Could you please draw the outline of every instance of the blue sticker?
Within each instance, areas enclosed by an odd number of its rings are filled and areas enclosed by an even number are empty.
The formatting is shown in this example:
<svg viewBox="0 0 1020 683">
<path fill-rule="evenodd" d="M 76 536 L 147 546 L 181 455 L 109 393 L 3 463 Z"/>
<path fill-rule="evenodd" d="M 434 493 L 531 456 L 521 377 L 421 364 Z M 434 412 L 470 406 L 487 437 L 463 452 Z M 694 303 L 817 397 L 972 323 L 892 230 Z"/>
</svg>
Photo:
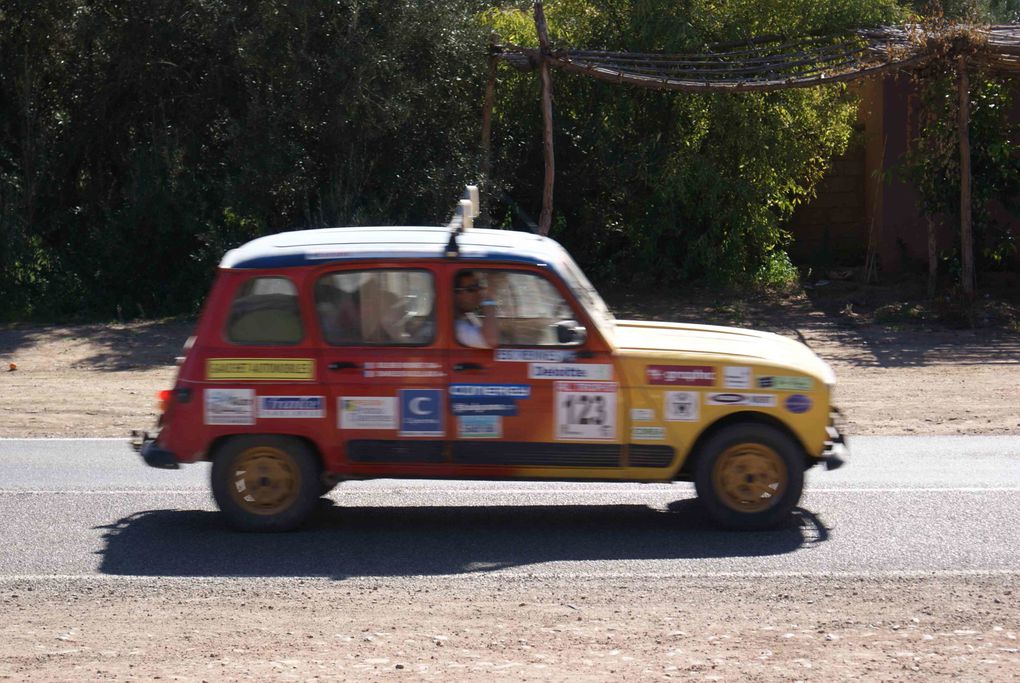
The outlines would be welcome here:
<svg viewBox="0 0 1020 683">
<path fill-rule="evenodd" d="M 805 413 L 812 408 L 812 402 L 810 398 L 802 394 L 793 394 L 786 398 L 785 403 L 786 409 L 792 413 L 799 414 Z"/>
<path fill-rule="evenodd" d="M 470 415 L 517 416 L 517 405 L 515 400 L 511 399 L 483 397 L 477 398 L 451 397 L 451 403 L 452 413 L 457 416 Z"/>
<path fill-rule="evenodd" d="M 465 397 L 476 398 L 480 397 L 522 399 L 531 398 L 531 386 L 520 384 L 452 384 L 449 388 L 450 397 Z"/>
<path fill-rule="evenodd" d="M 400 389 L 400 436 L 444 436 L 442 391 L 438 389 Z"/>
<path fill-rule="evenodd" d="M 449 389 L 452 413 L 456 416 L 467 415 L 511 416 L 517 415 L 517 399 L 526 399 L 531 397 L 531 385 L 511 384 L 452 384 Z"/>
</svg>

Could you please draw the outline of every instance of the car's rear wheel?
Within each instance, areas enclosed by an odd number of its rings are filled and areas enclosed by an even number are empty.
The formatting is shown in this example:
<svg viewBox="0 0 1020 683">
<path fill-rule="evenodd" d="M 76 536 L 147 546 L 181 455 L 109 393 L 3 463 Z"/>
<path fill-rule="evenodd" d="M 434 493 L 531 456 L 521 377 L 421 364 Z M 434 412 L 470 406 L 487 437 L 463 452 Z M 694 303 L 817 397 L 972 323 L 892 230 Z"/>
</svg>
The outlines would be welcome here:
<svg viewBox="0 0 1020 683">
<path fill-rule="evenodd" d="M 724 527 L 740 530 L 756 530 L 774 527 L 787 519 L 802 495 L 805 463 L 803 451 L 792 437 L 774 426 L 753 423 L 740 423 L 727 426 L 712 435 L 700 448 L 695 466 L 695 485 L 699 497 L 714 520 Z"/>
<path fill-rule="evenodd" d="M 215 456 L 212 469 L 212 488 L 215 500 L 231 526 L 244 531 L 288 531 L 300 525 L 312 511 L 319 497 L 321 488 L 321 464 L 312 449 L 302 441 L 291 437 L 271 435 L 252 435 L 232 438 L 221 446 Z"/>
</svg>

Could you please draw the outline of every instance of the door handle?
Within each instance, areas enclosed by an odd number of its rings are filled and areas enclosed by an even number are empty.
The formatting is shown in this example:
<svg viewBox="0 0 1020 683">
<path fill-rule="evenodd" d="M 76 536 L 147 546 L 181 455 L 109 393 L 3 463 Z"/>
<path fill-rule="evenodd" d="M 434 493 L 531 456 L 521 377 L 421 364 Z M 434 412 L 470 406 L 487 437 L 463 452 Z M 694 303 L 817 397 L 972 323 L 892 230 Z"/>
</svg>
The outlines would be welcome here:
<svg viewBox="0 0 1020 683">
<path fill-rule="evenodd" d="M 454 364 L 453 369 L 458 372 L 470 370 L 482 370 L 485 368 L 481 364 L 468 362 L 469 363 L 458 363 Z"/>
<path fill-rule="evenodd" d="M 360 366 L 357 363 L 348 361 L 335 361 L 328 364 L 328 369 L 331 370 L 352 369 L 356 369 Z"/>
</svg>

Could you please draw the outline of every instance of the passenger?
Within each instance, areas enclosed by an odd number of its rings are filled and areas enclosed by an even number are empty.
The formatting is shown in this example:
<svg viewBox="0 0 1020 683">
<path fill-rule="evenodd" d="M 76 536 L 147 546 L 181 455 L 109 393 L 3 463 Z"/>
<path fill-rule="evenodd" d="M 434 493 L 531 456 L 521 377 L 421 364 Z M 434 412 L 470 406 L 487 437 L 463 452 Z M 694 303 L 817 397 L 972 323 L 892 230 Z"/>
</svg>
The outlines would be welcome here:
<svg viewBox="0 0 1020 683">
<path fill-rule="evenodd" d="M 346 292 L 332 286 L 323 280 L 316 284 L 315 292 L 316 306 L 324 336 L 329 344 L 348 344 L 360 341 L 361 337 L 360 304 L 358 292 Z"/>
<path fill-rule="evenodd" d="M 461 271 L 455 277 L 455 293 L 456 319 L 455 324 L 456 338 L 460 344 L 475 348 L 493 348 L 499 345 L 499 336 L 495 312 L 496 302 L 485 297 L 487 288 L 479 275 L 473 271 Z"/>
</svg>

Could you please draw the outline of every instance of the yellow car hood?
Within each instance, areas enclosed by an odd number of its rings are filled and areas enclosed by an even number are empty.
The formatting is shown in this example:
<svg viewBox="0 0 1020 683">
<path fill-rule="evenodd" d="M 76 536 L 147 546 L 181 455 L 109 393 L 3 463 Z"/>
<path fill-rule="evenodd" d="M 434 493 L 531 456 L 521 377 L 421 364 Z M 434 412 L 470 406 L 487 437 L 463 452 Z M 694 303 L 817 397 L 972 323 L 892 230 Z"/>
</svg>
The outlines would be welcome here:
<svg viewBox="0 0 1020 683">
<path fill-rule="evenodd" d="M 730 327 L 704 325 L 623 320 L 616 322 L 615 341 L 619 352 L 628 357 L 690 362 L 701 361 L 708 363 L 742 363 L 800 372 L 812 376 L 824 384 L 831 385 L 835 384 L 835 376 L 830 366 L 805 345 L 799 342 L 773 333 Z"/>
</svg>

